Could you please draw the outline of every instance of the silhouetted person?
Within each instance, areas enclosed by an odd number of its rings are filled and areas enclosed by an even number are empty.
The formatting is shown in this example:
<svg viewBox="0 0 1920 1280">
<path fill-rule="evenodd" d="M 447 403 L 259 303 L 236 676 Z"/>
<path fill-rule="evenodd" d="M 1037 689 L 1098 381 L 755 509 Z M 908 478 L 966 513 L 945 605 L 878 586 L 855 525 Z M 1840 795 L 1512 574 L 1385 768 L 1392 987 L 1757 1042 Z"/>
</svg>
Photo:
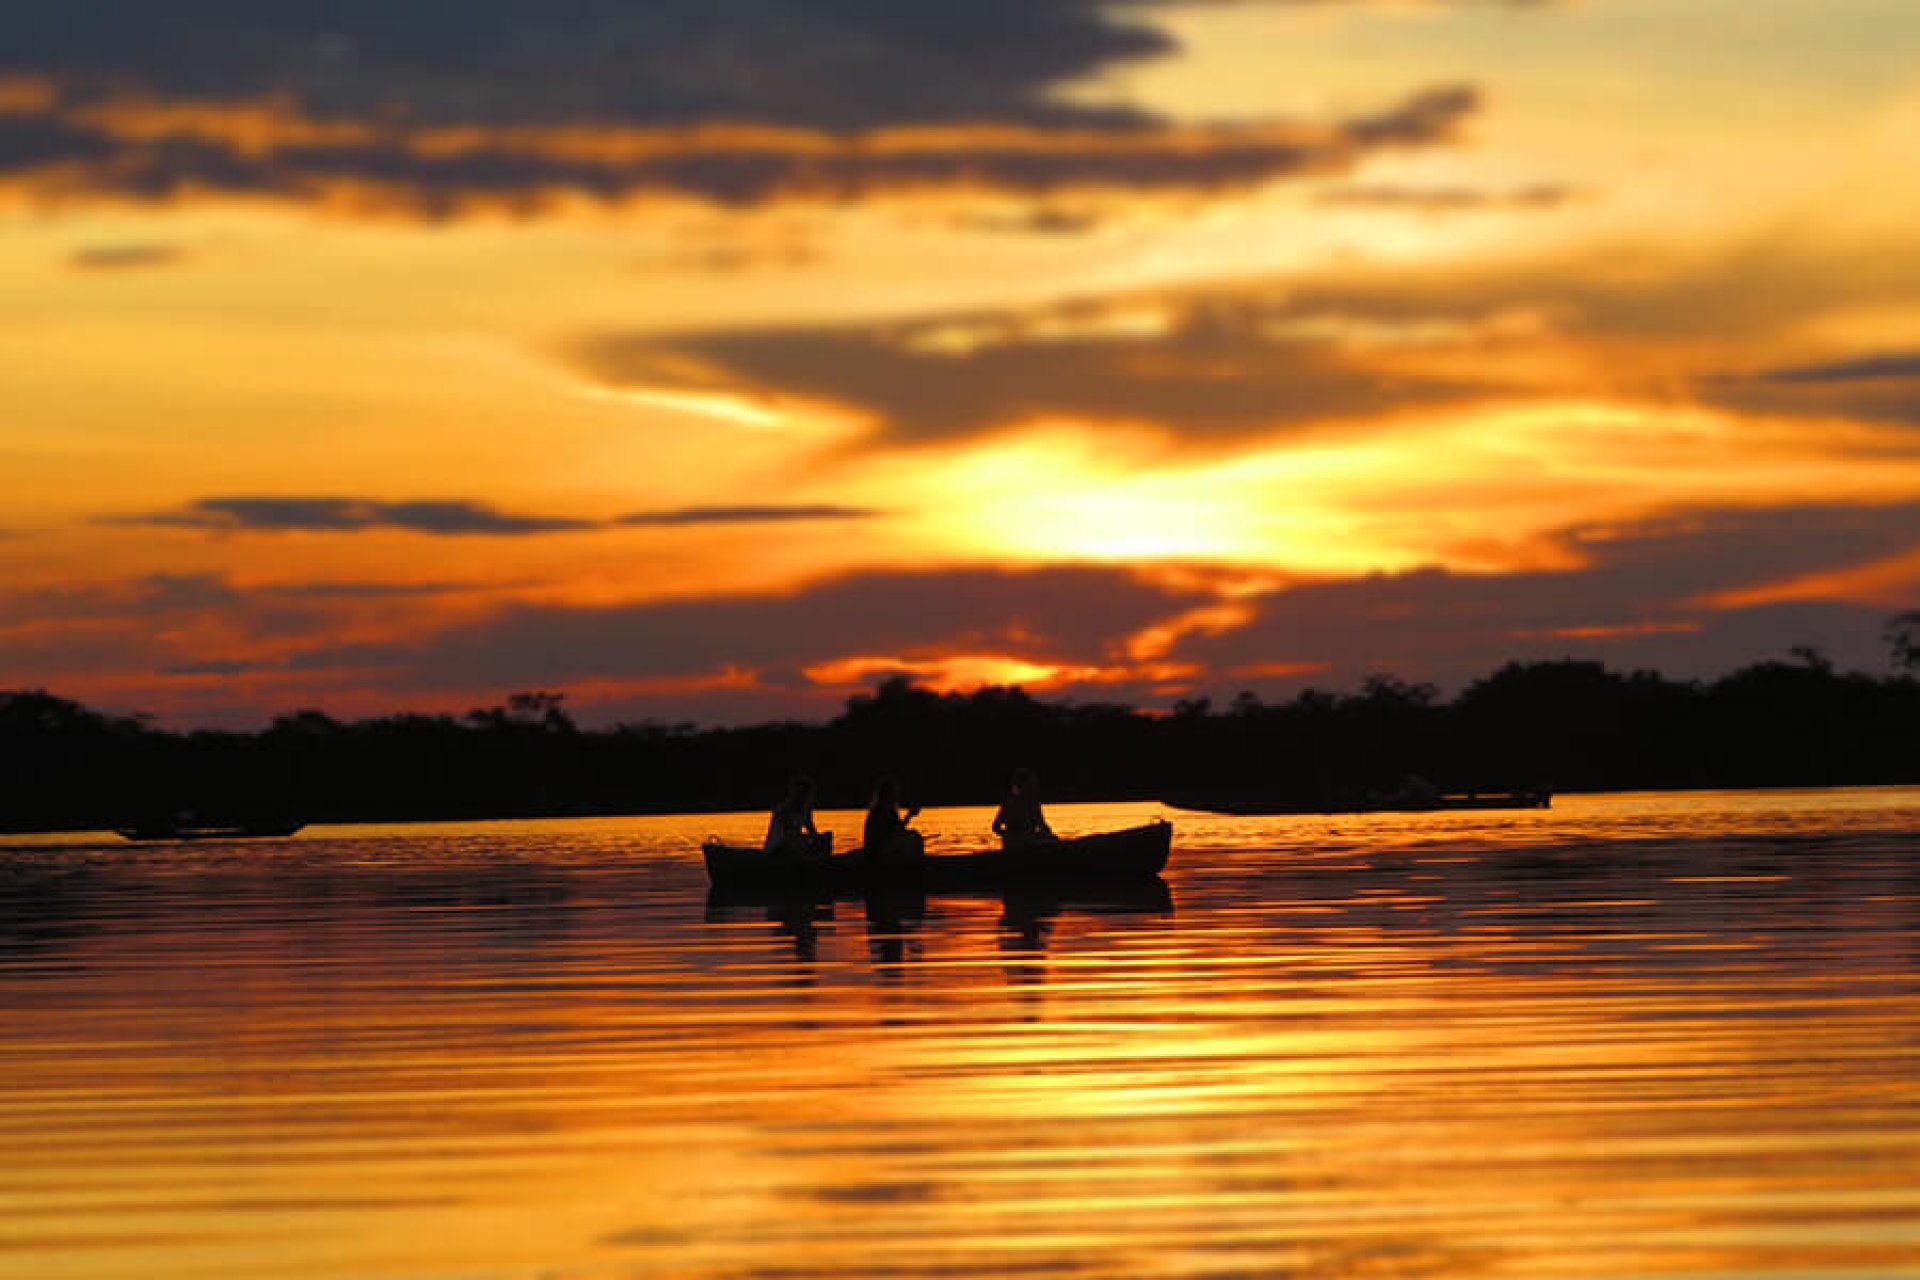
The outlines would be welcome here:
<svg viewBox="0 0 1920 1280">
<path fill-rule="evenodd" d="M 814 824 L 813 807 L 815 789 L 812 780 L 804 775 L 795 775 L 790 781 L 787 794 L 773 810 L 764 844 L 765 851 L 771 854 L 799 855 L 814 852 L 820 836 Z"/>
<path fill-rule="evenodd" d="M 876 782 L 864 827 L 863 842 L 868 858 L 879 861 L 896 861 L 918 856 L 922 850 L 919 833 L 912 831 L 907 825 L 920 811 L 916 805 L 901 812 L 898 781 L 887 775 Z"/>
<path fill-rule="evenodd" d="M 1037 793 L 1037 780 L 1033 770 L 1023 767 L 1015 770 L 1010 780 L 1009 793 L 993 819 L 992 831 L 1001 837 L 1003 848 L 1017 848 L 1057 838 L 1044 819 Z"/>
</svg>

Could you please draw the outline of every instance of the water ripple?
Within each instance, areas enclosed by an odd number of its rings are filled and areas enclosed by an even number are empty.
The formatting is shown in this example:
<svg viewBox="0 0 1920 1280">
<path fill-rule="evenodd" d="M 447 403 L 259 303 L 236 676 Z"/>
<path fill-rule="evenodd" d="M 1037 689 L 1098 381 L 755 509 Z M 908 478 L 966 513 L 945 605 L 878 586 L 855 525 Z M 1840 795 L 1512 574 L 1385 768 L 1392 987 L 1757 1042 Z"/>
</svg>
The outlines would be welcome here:
<svg viewBox="0 0 1920 1280">
<path fill-rule="evenodd" d="M 746 905 L 708 900 L 695 848 L 704 834 L 750 835 L 752 816 L 311 830 L 287 842 L 143 848 L 74 837 L 0 839 L 0 1271 L 61 1277 L 339 1277 L 920 1276 L 1667 1277 L 1920 1275 L 1920 792 L 1870 791 L 1573 797 L 1544 812 L 1256 819 L 1180 815 L 1167 886 L 1144 894 Z M 936 844 L 978 844 L 984 810 L 925 814 Z M 1055 815 L 1067 831 L 1126 825 L 1151 807 L 1088 805 Z"/>
</svg>

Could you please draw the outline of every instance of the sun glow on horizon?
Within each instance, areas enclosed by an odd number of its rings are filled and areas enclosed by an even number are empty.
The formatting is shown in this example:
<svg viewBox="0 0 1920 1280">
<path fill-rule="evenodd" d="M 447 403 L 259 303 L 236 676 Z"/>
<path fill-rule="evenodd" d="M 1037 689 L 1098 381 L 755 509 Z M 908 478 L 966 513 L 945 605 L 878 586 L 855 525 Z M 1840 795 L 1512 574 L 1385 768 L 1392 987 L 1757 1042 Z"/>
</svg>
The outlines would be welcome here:
<svg viewBox="0 0 1920 1280">
<path fill-rule="evenodd" d="M 48 54 L 0 48 L 0 117 L 22 143 L 0 158 L 0 405 L 0 668 L 10 680 L 220 718 L 291 701 L 453 703 L 575 671 L 583 699 L 790 710 L 899 669 L 935 685 L 1171 689 L 1340 669 L 1373 619 L 1429 608 L 1464 630 L 1380 644 L 1381 661 L 1493 667 L 1518 642 L 1644 660 L 1756 660 L 1789 614 L 1807 642 L 1867 654 L 1883 617 L 1920 592 L 1920 181 L 1914 177 L 1920 11 L 1892 0 L 1704 0 L 1681 6 L 1592 4 L 1065 5 L 968 10 L 965 42 L 909 5 L 820 19 L 799 2 L 770 52 L 715 8 L 624 45 L 606 23 L 523 17 L 546 43 L 420 11 L 334 15 L 321 47 L 363 51 L 346 77 L 282 59 L 314 31 L 291 11 L 228 32 L 239 54 L 134 37 L 151 18 L 126 7 L 113 41 L 47 10 Z M 1007 629 L 1047 573 L 1080 584 L 1048 636 Z M 1288 591 L 1365 598 L 1370 614 L 1269 626 Z M 923 591 L 912 626 L 880 638 L 863 628 L 871 591 Z M 170 7 L 168 31 L 227 30 L 216 6 Z M 1569 603 L 1547 617 L 1526 591 L 1549 574 Z M 444 688 L 458 646 L 473 693 Z M 977 593 L 941 614 L 943 579 Z M 528 619 L 575 625 L 565 648 Z"/>
</svg>

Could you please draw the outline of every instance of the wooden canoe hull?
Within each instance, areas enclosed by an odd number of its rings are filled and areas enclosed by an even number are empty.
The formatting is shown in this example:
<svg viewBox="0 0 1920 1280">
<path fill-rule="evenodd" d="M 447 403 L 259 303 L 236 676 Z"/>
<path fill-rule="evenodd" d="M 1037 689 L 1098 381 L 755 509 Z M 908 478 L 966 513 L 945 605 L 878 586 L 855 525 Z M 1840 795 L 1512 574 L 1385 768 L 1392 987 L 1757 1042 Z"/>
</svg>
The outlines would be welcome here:
<svg viewBox="0 0 1920 1280">
<path fill-rule="evenodd" d="M 1037 844 L 1015 849 L 991 849 L 965 854 L 871 858 L 864 849 L 831 856 L 780 857 L 711 840 L 703 848 L 710 885 L 719 890 L 824 888 L 857 890 L 869 886 L 909 885 L 932 890 L 986 889 L 1017 884 L 1095 883 L 1154 877 L 1165 867 L 1171 850 L 1171 824 L 1161 820 L 1141 827 Z"/>
</svg>

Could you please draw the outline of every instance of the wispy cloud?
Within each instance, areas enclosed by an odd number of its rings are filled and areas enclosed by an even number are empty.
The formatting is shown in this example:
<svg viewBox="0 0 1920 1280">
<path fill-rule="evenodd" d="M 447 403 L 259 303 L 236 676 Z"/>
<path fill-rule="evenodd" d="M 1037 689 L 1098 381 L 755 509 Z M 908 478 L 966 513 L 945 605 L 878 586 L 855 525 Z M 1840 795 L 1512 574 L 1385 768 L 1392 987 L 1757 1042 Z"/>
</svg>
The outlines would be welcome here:
<svg viewBox="0 0 1920 1280">
<path fill-rule="evenodd" d="M 1711 676 L 1750 662 L 1781 656 L 1794 643 L 1826 648 L 1845 664 L 1872 666 L 1880 659 L 1879 631 L 1887 606 L 1840 591 L 1819 595 L 1806 583 L 1920 548 L 1920 502 L 1680 509 L 1636 520 L 1572 526 L 1553 534 L 1570 562 L 1565 569 L 1463 575 L 1436 568 L 1296 583 L 1242 601 L 1243 625 L 1184 637 L 1172 653 L 1219 677 L 1265 663 L 1320 663 L 1323 683 L 1350 686 L 1370 670 L 1389 670 L 1450 685 L 1486 672 L 1491 662 L 1512 658 L 1598 657 L 1684 676 Z M 1763 588 L 1787 581 L 1801 587 L 1789 597 L 1778 597 Z"/>
<path fill-rule="evenodd" d="M 0 54 L 0 192 L 49 205 L 85 198 L 156 202 L 212 196 L 265 197 L 323 209 L 439 217 L 483 209 L 526 213 L 579 202 L 668 196 L 734 207 L 934 193 L 1043 202 L 1092 193 L 1211 193 L 1297 176 L 1339 174 L 1384 150 L 1449 143 L 1481 105 L 1475 88 L 1443 84 L 1341 119 L 1251 118 L 1192 123 L 1111 97 L 1059 91 L 1178 51 L 1163 12 L 1209 0 L 976 0 L 962 7 L 849 0 L 578 0 L 558 7 L 476 0 L 457 15 L 408 5 L 270 6 L 238 20 L 223 0 L 188 0 L 159 7 L 134 0 L 102 0 L 83 6 L 46 6 L 12 15 Z M 1001 223 L 1037 233 L 1079 230 L 1092 214 L 1081 210 Z"/>
<path fill-rule="evenodd" d="M 219 677 L 231 677 L 275 670 L 280 664 L 240 659 L 211 659 L 164 665 L 156 670 L 156 674 L 167 677 L 184 678 Z"/>
<path fill-rule="evenodd" d="M 777 523 L 819 521 L 855 521 L 873 519 L 883 514 L 878 509 L 823 504 L 819 505 L 756 505 L 713 507 L 694 507 L 629 513 L 612 520 L 613 525 L 642 527 Z"/>
<path fill-rule="evenodd" d="M 1062 567 L 1023 571 L 960 569 L 856 574 L 815 584 L 789 594 L 758 594 L 600 606 L 517 605 L 403 644 L 318 647 L 297 660 L 304 669 L 343 667 L 385 673 L 410 688 L 517 686 L 521 684 L 696 676 L 724 666 L 762 673 L 770 683 L 805 684 L 803 670 L 863 653 L 885 653 L 916 660 L 960 651 L 1048 665 L 1096 666 L 1113 662 L 1131 634 L 1206 601 L 1199 587 L 1148 580 L 1122 569 Z"/>
<path fill-rule="evenodd" d="M 356 532 L 372 530 L 394 530 L 441 536 L 478 535 L 521 535 L 579 531 L 598 527 L 596 522 L 572 518 L 515 514 L 470 500 L 427 500 L 393 501 L 339 497 L 206 497 L 178 509 L 103 518 L 106 523 L 229 532 Z"/>
<path fill-rule="evenodd" d="M 1848 358 L 1767 368 L 1754 372 L 1714 375 L 1702 379 L 1703 387 L 1712 398 L 1748 411 L 1780 413 L 1920 425 L 1920 352 L 1873 352 Z"/>
<path fill-rule="evenodd" d="M 875 509 L 827 504 L 758 505 L 691 507 L 632 512 L 608 519 L 514 513 L 471 499 L 380 500 L 371 498 L 295 496 L 229 496 L 204 498 L 174 509 L 100 517 L 100 523 L 206 531 L 213 533 L 359 533 L 381 531 L 440 536 L 524 536 L 626 528 L 864 520 L 882 514 Z"/>
<path fill-rule="evenodd" d="M 1746 376 L 1758 381 L 1791 384 L 1820 384 L 1901 381 L 1920 382 L 1920 352 L 1898 352 L 1863 356 L 1845 360 L 1772 369 Z"/>
<path fill-rule="evenodd" d="M 1324 205 L 1430 213 L 1444 213 L 1513 210 L 1544 210 L 1558 208 L 1580 200 L 1588 194 L 1583 189 L 1565 184 L 1537 184 L 1508 190 L 1465 187 L 1386 185 L 1340 186 L 1318 195 L 1317 202 Z"/>
<path fill-rule="evenodd" d="M 879 444 L 920 444 L 980 435 L 1049 419 L 1152 426 L 1187 444 L 1374 418 L 1406 407 L 1435 408 L 1497 393 L 1507 382 L 1500 368 L 1462 359 L 1448 367 L 1395 360 L 1393 347 L 1530 343 L 1538 333 L 1455 318 L 1451 327 L 1374 324 L 1357 340 L 1364 316 L 1347 323 L 1259 297 L 1197 296 L 1095 299 L 1034 310 L 935 316 L 907 323 L 797 327 L 660 336 L 589 335 L 574 343 L 569 354 L 588 376 L 611 388 L 639 387 L 656 396 L 672 378 L 696 378 L 664 393 L 839 404 L 878 424 Z"/>
<path fill-rule="evenodd" d="M 1329 122 L 1233 122 L 1198 126 L 1135 120 L 1063 127 L 1031 123 L 886 124 L 855 134 L 783 123 L 430 125 L 385 119 L 332 122 L 308 118 L 272 101 L 220 107 L 139 99 L 56 101 L 0 114 L 0 181 L 31 200 L 66 201 L 85 196 L 157 202 L 207 193 L 269 197 L 335 208 L 442 216 L 479 208 L 532 212 L 555 202 L 673 195 L 730 207 L 943 192 L 1053 198 L 1065 193 L 1211 192 L 1242 189 L 1289 176 L 1342 173 L 1377 151 L 1447 143 L 1480 105 L 1471 87 L 1450 86 L 1421 91 L 1381 111 Z"/>
<path fill-rule="evenodd" d="M 79 271 L 114 271 L 165 266 L 184 260 L 187 256 L 185 250 L 175 245 L 156 243 L 136 243 L 132 244 L 110 244 L 80 247 L 70 254 L 67 260 L 69 268 Z"/>
</svg>

